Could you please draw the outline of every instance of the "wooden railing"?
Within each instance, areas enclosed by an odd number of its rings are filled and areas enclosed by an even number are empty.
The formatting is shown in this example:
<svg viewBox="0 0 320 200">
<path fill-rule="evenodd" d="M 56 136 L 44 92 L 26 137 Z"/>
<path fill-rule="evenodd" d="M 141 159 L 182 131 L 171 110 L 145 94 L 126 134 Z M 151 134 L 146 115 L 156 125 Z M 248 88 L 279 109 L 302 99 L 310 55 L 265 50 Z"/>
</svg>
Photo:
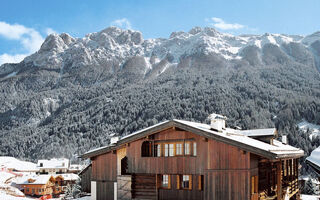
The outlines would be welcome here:
<svg viewBox="0 0 320 200">
<path fill-rule="evenodd" d="M 291 197 L 297 193 L 299 189 L 298 179 L 296 179 L 288 183 L 289 195 L 289 197 Z"/>
</svg>

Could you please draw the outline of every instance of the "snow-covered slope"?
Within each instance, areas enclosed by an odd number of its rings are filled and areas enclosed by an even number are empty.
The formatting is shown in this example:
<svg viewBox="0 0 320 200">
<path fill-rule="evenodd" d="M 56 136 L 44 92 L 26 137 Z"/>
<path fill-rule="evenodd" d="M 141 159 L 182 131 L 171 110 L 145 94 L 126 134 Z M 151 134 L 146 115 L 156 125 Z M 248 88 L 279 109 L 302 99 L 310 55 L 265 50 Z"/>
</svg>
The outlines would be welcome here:
<svg viewBox="0 0 320 200">
<path fill-rule="evenodd" d="M 13 157 L 9 157 L 3 156 L 1 157 L 0 158 L 0 168 L 10 169 L 14 169 L 18 171 L 36 171 L 38 170 L 35 163 L 24 161 L 19 160 Z"/>
<path fill-rule="evenodd" d="M 315 124 L 307 122 L 307 121 L 304 120 L 299 123 L 298 124 L 298 128 L 304 131 L 305 132 L 307 132 L 309 130 L 311 133 L 309 137 L 310 137 L 311 140 L 314 136 L 319 136 L 320 134 L 320 125 Z"/>
<path fill-rule="evenodd" d="M 217 55 L 227 60 L 241 59 L 246 57 L 247 47 L 257 47 L 259 56 L 263 56 L 263 48 L 267 45 L 273 45 L 277 47 L 285 53 L 292 57 L 292 50 L 283 48 L 283 45 L 294 44 L 301 44 L 304 48 L 309 49 L 315 42 L 320 40 L 320 32 L 315 33 L 306 37 L 282 34 L 244 35 L 236 36 L 229 34 L 221 33 L 214 29 L 208 27 L 204 28 L 196 27 L 187 32 L 180 31 L 172 33 L 169 38 L 143 39 L 142 35 L 139 31 L 129 30 L 125 30 L 115 27 L 110 27 L 98 32 L 89 34 L 82 38 L 74 38 L 65 33 L 59 35 L 55 34 L 48 36 L 38 52 L 24 59 L 23 63 L 29 63 L 29 65 L 56 70 L 63 74 L 84 66 L 104 66 L 109 73 L 115 73 L 123 69 L 124 65 L 129 58 L 141 57 L 145 59 L 145 62 L 137 62 L 142 67 L 135 69 L 145 75 L 155 69 L 162 60 L 166 60 L 172 63 L 178 63 L 184 58 L 193 55 Z M 6 79 L 16 75 L 20 71 L 14 71 L 14 69 L 4 69 L 7 67 L 1 67 L 0 72 L 6 74 Z M 162 70 L 158 70 L 159 75 L 171 67 L 176 65 L 167 65 Z"/>
</svg>

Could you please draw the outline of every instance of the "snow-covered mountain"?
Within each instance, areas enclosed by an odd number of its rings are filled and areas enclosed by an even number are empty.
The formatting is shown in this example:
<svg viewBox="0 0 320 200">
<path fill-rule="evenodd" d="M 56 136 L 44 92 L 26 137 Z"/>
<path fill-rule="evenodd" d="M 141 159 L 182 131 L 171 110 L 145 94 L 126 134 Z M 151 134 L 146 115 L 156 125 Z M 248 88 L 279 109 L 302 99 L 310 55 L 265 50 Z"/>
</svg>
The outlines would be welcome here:
<svg viewBox="0 0 320 200">
<path fill-rule="evenodd" d="M 236 36 L 219 32 L 212 28 L 195 27 L 188 32 L 174 32 L 167 38 L 143 39 L 142 32 L 131 30 L 124 30 L 114 27 L 109 27 L 99 32 L 89 34 L 82 38 L 74 38 L 65 33 L 48 36 L 38 51 L 16 64 L 3 64 L 0 68 L 0 154 L 18 157 L 38 158 L 45 157 L 67 157 L 84 152 L 91 148 L 105 145 L 113 134 L 123 135 L 165 120 L 175 118 L 203 122 L 209 114 L 214 112 L 230 116 L 229 123 L 246 128 L 262 128 L 276 126 L 281 133 L 285 126 L 305 119 L 312 123 L 318 124 L 320 105 L 320 32 L 305 36 L 279 34 L 243 35 Z"/>
<path fill-rule="evenodd" d="M 174 32 L 167 38 L 148 39 L 144 40 L 141 32 L 132 30 L 125 30 L 115 27 L 109 27 L 99 32 L 86 35 L 84 38 L 74 38 L 65 33 L 59 34 L 53 34 L 48 36 L 38 52 L 24 59 L 23 63 L 29 67 L 47 68 L 54 70 L 59 71 L 60 76 L 71 71 L 84 67 L 93 66 L 102 66 L 106 72 L 113 74 L 126 69 L 133 73 L 145 76 L 152 74 L 159 75 L 171 67 L 176 66 L 187 57 L 198 55 L 215 55 L 229 61 L 234 60 L 244 60 L 248 62 L 252 65 L 268 63 L 273 61 L 280 62 L 286 59 L 292 59 L 300 63 L 310 62 L 317 66 L 320 70 L 320 31 L 304 37 L 303 36 L 279 34 L 249 35 L 244 35 L 236 36 L 229 34 L 219 32 L 213 28 L 206 27 L 206 28 L 195 27 L 188 32 Z M 5 65 L 0 68 L 0 75 L 10 78 L 22 71 Z"/>
</svg>

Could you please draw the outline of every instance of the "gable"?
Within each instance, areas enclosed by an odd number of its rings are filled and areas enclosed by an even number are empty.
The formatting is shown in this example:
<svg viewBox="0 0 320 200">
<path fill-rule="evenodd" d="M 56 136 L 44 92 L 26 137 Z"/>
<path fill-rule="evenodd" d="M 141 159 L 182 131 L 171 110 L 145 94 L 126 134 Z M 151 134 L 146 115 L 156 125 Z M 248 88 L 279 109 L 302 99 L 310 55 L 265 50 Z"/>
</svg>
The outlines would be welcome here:
<svg viewBox="0 0 320 200">
<path fill-rule="evenodd" d="M 121 146 L 128 143 L 141 139 L 168 129 L 173 129 L 183 130 L 203 137 L 208 138 L 234 146 L 246 151 L 256 154 L 269 159 L 289 158 L 299 157 L 303 156 L 303 151 L 295 148 L 288 145 L 282 145 L 278 143 L 278 146 L 272 145 L 253 139 L 242 134 L 226 133 L 222 133 L 215 131 L 211 130 L 209 125 L 192 122 L 185 121 L 181 120 L 173 120 L 171 121 L 166 121 L 136 132 L 126 136 L 122 137 L 122 139 L 118 141 L 116 145 L 99 148 L 95 150 L 90 151 L 81 156 L 84 158 L 88 158 L 103 154 L 112 150 L 117 149 Z"/>
</svg>

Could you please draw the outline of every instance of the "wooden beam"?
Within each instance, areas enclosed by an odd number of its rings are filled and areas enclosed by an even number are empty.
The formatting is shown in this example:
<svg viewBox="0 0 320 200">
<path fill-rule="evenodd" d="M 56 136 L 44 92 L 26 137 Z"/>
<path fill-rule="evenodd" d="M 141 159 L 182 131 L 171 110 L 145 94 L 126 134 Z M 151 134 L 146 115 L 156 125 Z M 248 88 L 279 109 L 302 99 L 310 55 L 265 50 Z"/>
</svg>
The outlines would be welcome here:
<svg viewBox="0 0 320 200">
<path fill-rule="evenodd" d="M 282 198 L 282 179 L 281 175 L 282 167 L 281 161 L 277 163 L 277 200 L 281 200 Z"/>
</svg>

